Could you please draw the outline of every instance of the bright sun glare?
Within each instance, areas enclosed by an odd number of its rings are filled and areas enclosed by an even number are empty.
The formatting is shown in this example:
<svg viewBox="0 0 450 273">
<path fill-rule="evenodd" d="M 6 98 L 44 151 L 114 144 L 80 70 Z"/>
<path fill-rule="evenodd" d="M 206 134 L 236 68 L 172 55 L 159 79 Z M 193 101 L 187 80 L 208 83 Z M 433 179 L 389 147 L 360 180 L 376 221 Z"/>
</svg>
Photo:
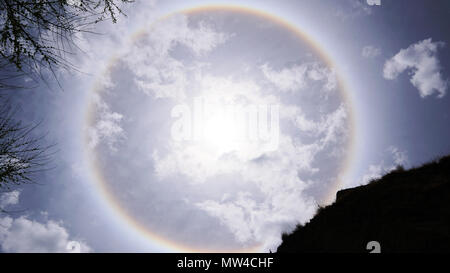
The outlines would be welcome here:
<svg viewBox="0 0 450 273">
<path fill-rule="evenodd" d="M 219 154 L 230 152 L 236 149 L 238 149 L 236 136 L 238 131 L 237 125 L 233 121 L 231 117 L 221 114 L 217 114 L 210 117 L 205 121 L 204 132 L 204 140 L 206 145 L 214 150 Z"/>
</svg>

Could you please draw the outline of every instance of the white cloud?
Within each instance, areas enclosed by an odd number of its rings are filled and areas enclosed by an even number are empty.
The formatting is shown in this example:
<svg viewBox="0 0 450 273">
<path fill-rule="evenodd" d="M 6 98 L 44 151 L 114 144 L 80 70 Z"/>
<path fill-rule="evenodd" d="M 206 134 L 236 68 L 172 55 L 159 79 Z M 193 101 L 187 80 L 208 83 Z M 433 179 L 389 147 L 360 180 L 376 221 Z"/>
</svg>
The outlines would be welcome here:
<svg viewBox="0 0 450 273">
<path fill-rule="evenodd" d="M 290 192 L 281 192 L 274 194 L 269 202 L 259 203 L 254 200 L 251 193 L 247 192 L 239 192 L 235 201 L 218 202 L 210 200 L 198 203 L 197 206 L 207 212 L 211 215 L 216 217 L 235 234 L 237 240 L 243 243 L 250 242 L 264 241 L 263 249 L 267 250 L 271 249 L 274 250 L 281 242 L 281 234 L 293 228 L 293 218 L 297 219 L 302 223 L 308 220 L 315 210 L 315 203 L 310 200 L 305 200 L 301 198 L 301 190 L 290 189 Z"/>
<path fill-rule="evenodd" d="M 340 145 L 339 140 L 345 139 L 347 115 L 344 104 L 324 116 L 318 121 L 313 121 L 306 118 L 297 106 L 280 104 L 281 119 L 290 119 L 296 129 L 309 131 L 314 137 L 314 142 L 304 143 L 298 139 L 280 132 L 280 142 L 277 150 L 267 150 L 257 144 L 245 143 L 245 147 L 234 150 L 224 155 L 212 153 L 210 149 L 202 145 L 175 142 L 171 143 L 167 154 L 156 150 L 153 154 L 155 172 L 161 179 L 172 176 L 181 175 L 188 177 L 188 181 L 196 186 L 206 183 L 221 175 L 238 175 L 240 182 L 244 185 L 253 185 L 257 190 L 253 192 L 240 191 L 228 198 L 217 200 L 210 199 L 195 203 L 198 207 L 216 218 L 235 235 L 237 241 L 246 244 L 254 242 L 265 242 L 264 249 L 274 249 L 281 241 L 281 233 L 291 231 L 298 222 L 303 223 L 311 217 L 316 208 L 313 198 L 304 194 L 304 190 L 312 183 L 299 177 L 299 173 L 311 175 L 319 171 L 315 159 L 317 154 L 334 144 Z M 241 82 L 226 78 L 204 75 L 201 86 L 207 91 L 207 95 L 219 97 L 218 94 L 227 94 L 223 96 L 227 101 L 233 101 L 237 98 L 244 99 L 251 104 L 280 102 L 270 96 L 264 97 L 260 86 L 252 81 Z M 328 83 L 328 74 L 317 66 L 304 70 L 305 78 Z"/>
<path fill-rule="evenodd" d="M 239 146 L 238 152 L 230 157 L 223 157 L 219 154 L 212 153 L 210 148 L 199 145 L 188 145 L 184 143 L 174 142 L 171 146 L 172 153 L 163 156 L 156 150 L 153 154 L 155 172 L 162 178 L 178 173 L 188 176 L 198 183 L 202 182 L 206 179 L 215 175 L 237 172 L 245 174 L 247 166 L 241 162 L 249 162 L 270 152 L 264 144 L 256 143 L 245 143 L 243 147 Z M 279 157 L 280 161 L 286 157 L 296 163 L 291 168 L 313 172 L 318 171 L 311 166 L 315 156 L 318 152 L 326 148 L 331 144 L 335 144 L 344 139 L 347 133 L 346 129 L 347 113 L 343 103 L 334 111 L 322 116 L 319 121 L 310 120 L 305 117 L 300 108 L 296 106 L 280 104 L 281 119 L 291 119 L 294 126 L 300 130 L 311 133 L 317 141 L 312 144 L 307 145 L 300 143 L 295 143 L 289 136 L 281 134 L 279 144 L 290 148 L 285 150 L 281 147 L 278 151 L 271 153 L 272 158 Z M 263 96 L 261 89 L 255 82 L 251 81 L 240 82 L 227 78 L 204 75 L 200 85 L 205 92 L 203 95 L 208 98 L 220 97 L 228 102 L 235 102 L 239 99 L 245 98 L 251 104 L 266 104 L 281 103 L 271 96 Z M 307 71 L 319 71 L 312 69 Z"/>
<path fill-rule="evenodd" d="M 381 53 L 381 49 L 378 48 L 373 46 L 365 46 L 362 50 L 362 56 L 366 58 L 374 58 L 380 55 Z"/>
<path fill-rule="evenodd" d="M 321 143 L 325 146 L 331 143 L 336 143 L 340 139 L 342 139 L 338 137 L 343 135 L 347 134 L 346 129 L 347 113 L 344 105 L 342 104 L 333 112 L 325 117 L 320 127 L 320 131 L 324 133 L 324 138 L 321 139 Z"/>
<path fill-rule="evenodd" d="M 221 33 L 216 31 L 210 26 L 203 21 L 200 21 L 197 28 L 189 28 L 185 20 L 181 26 L 184 31 L 184 33 L 175 39 L 177 41 L 191 49 L 195 54 L 199 55 L 207 53 L 218 46 L 226 42 L 232 35 Z M 186 20 L 186 17 L 183 18 Z"/>
<path fill-rule="evenodd" d="M 184 46 L 188 49 L 195 55 L 204 55 L 225 42 L 234 35 L 215 31 L 213 27 L 202 21 L 195 27 L 189 26 L 188 18 L 184 15 L 175 15 L 158 22 L 146 35 L 142 37 L 135 43 L 131 47 L 124 58 L 129 68 L 135 75 L 135 81 L 142 91 L 147 94 L 152 94 L 156 98 L 169 98 L 181 100 L 186 97 L 186 88 L 188 81 L 188 74 L 192 67 L 187 67 L 181 62 L 171 55 L 172 50 L 178 45 Z"/>
<path fill-rule="evenodd" d="M 410 80 L 414 87 L 418 89 L 421 97 L 425 97 L 434 94 L 436 91 L 441 99 L 446 93 L 448 85 L 448 81 L 443 79 L 441 73 L 441 67 L 440 62 L 437 56 L 437 52 L 439 48 L 444 46 L 444 42 L 432 42 L 431 38 L 429 38 L 411 45 L 407 49 L 402 49 L 392 58 L 386 61 L 383 72 L 384 78 L 391 80 L 395 79 L 402 73 L 407 70 L 410 70 L 412 76 Z"/>
<path fill-rule="evenodd" d="M 300 108 L 296 107 L 291 107 L 285 115 L 291 118 L 294 124 L 297 128 L 303 132 L 306 132 L 318 137 L 321 149 L 325 148 L 325 146 L 330 144 L 335 143 L 339 140 L 341 136 L 346 134 L 346 123 L 348 114 L 347 113 L 344 105 L 342 103 L 336 110 L 326 115 L 322 116 L 320 120 L 317 121 L 311 120 L 305 117 Z"/>
<path fill-rule="evenodd" d="M 369 165 L 367 173 L 363 175 L 362 179 L 362 184 L 366 184 L 374 180 L 381 178 L 382 176 L 385 172 L 385 167 L 381 166 L 383 165 L 381 164 L 377 165 Z"/>
<path fill-rule="evenodd" d="M 292 230 L 298 222 L 303 223 L 309 219 L 314 213 L 316 206 L 312 198 L 304 194 L 304 190 L 310 184 L 298 177 L 299 171 L 310 172 L 318 171 L 312 166 L 319 146 L 313 144 L 309 145 L 296 143 L 288 136 L 281 136 L 279 150 L 267 153 L 261 152 L 259 156 L 247 158 L 238 152 L 223 156 L 215 157 L 205 151 L 205 154 L 197 147 L 172 147 L 172 151 L 164 157 L 155 157 L 155 166 L 160 175 L 167 176 L 181 174 L 191 178 L 192 183 L 208 183 L 223 174 L 238 175 L 240 185 L 247 185 L 256 188 L 251 193 L 242 191 L 235 193 L 228 197 L 217 200 L 209 199 L 196 203 L 197 207 L 211 215 L 218 218 L 220 222 L 232 232 L 238 242 L 250 245 L 256 242 L 264 242 L 263 250 L 274 249 L 281 241 L 281 234 Z"/>
<path fill-rule="evenodd" d="M 280 90 L 285 92 L 287 91 L 294 92 L 307 88 L 310 81 L 320 81 L 324 83 L 324 89 L 329 91 L 334 90 L 337 86 L 337 79 L 334 71 L 326 67 L 313 63 L 304 63 L 299 65 L 295 65 L 289 68 L 284 68 L 280 71 L 276 71 L 267 64 L 261 65 L 261 69 L 266 78 Z"/>
<path fill-rule="evenodd" d="M 372 13 L 373 4 L 371 6 L 368 2 L 359 0 L 347 0 L 345 1 L 340 1 L 341 6 L 335 11 L 335 15 L 345 20 L 361 16 L 365 16 L 373 14 Z"/>
<path fill-rule="evenodd" d="M 49 221 L 42 223 L 28 219 L 24 216 L 15 219 L 8 216 L 0 218 L 0 244 L 2 251 L 7 252 L 70 252 L 69 243 L 74 242 L 69 239 L 69 235 L 65 228 L 55 221 Z M 89 246 L 82 242 L 78 242 L 81 248 L 80 252 L 89 252 L 90 250 Z"/>
<path fill-rule="evenodd" d="M 4 209 L 6 207 L 10 205 L 14 205 L 18 204 L 19 200 L 20 191 L 16 190 L 10 192 L 6 192 L 0 195 L 0 209 Z"/>
<path fill-rule="evenodd" d="M 346 185 L 349 187 L 359 185 L 364 185 L 372 181 L 380 178 L 384 175 L 394 170 L 399 166 L 403 166 L 404 167 L 408 165 L 409 161 L 406 151 L 403 151 L 398 148 L 399 147 L 391 146 L 386 150 L 388 154 L 388 159 L 382 161 L 378 164 L 373 164 L 369 165 L 366 175 L 365 173 L 361 178 L 360 181 L 357 181 L 351 185 Z"/>
<path fill-rule="evenodd" d="M 116 146 L 118 142 L 126 137 L 125 131 L 123 129 L 120 124 L 123 118 L 123 115 L 119 113 L 111 111 L 108 105 L 97 95 L 95 97 L 95 102 L 97 107 L 96 120 L 94 126 L 88 129 L 89 141 L 89 146 L 92 148 L 96 147 L 101 141 L 104 141 L 111 151 L 116 151 L 117 147 Z"/>
<path fill-rule="evenodd" d="M 0 217 L 0 249 L 4 252 L 71 252 L 75 251 L 84 252 L 90 252 L 91 250 L 87 244 L 81 241 L 74 241 L 70 240 L 67 230 L 63 227 L 61 223 L 51 220 L 47 220 L 43 222 L 39 222 L 34 220 L 30 220 L 27 216 L 22 216 L 15 218 L 8 215 Z M 0 197 L 0 202 L 1 206 L 16 205 L 19 201 L 20 191 L 13 191 L 4 193 Z M 43 216 L 47 216 L 47 212 L 43 212 Z M 76 249 L 68 248 L 75 245 Z"/>
<path fill-rule="evenodd" d="M 378 6 L 382 5 L 381 4 L 381 0 L 367 0 L 367 4 L 371 6 L 377 5 Z"/>
<path fill-rule="evenodd" d="M 388 151 L 390 151 L 393 157 L 394 164 L 397 166 L 404 166 L 408 164 L 408 157 L 406 151 L 402 151 L 398 148 L 394 146 L 392 146 L 388 148 Z"/>
</svg>

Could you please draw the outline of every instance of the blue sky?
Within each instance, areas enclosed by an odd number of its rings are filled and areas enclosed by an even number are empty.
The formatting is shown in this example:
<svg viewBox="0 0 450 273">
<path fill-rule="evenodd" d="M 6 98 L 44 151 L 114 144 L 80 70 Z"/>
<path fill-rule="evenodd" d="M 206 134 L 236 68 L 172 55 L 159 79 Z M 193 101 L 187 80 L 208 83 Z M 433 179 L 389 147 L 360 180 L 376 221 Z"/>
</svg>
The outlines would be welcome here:
<svg viewBox="0 0 450 273">
<path fill-rule="evenodd" d="M 264 90 L 251 98 L 264 102 L 274 102 L 262 94 L 279 94 L 284 107 L 301 98 L 282 89 L 292 83 L 293 89 L 299 88 L 288 76 L 297 77 L 300 68 L 311 74 L 323 71 L 305 82 L 310 91 L 329 84 L 330 68 L 305 43 L 294 44 L 281 29 L 264 30 L 239 38 L 232 27 L 237 26 L 223 18 L 203 28 L 193 23 L 200 19 L 187 16 L 188 24 L 175 20 L 173 25 L 163 25 L 161 32 L 151 32 L 152 23 L 171 11 L 219 3 L 218 1 L 140 1 L 125 8 L 128 15 L 113 26 L 105 22 L 96 27 L 102 35 L 84 35 L 76 38 L 84 51 L 73 57 L 73 61 L 84 73 L 58 71 L 58 77 L 64 90 L 44 85 L 30 90 L 14 90 L 6 94 L 11 98 L 11 104 L 19 108 L 17 118 L 26 123 L 42 122 L 35 133 L 39 134 L 46 131 L 48 143 L 57 143 L 52 169 L 36 176 L 36 184 L 17 187 L 15 195 L 2 195 L 3 204 L 14 213 L 0 216 L 0 246 L 3 252 L 66 251 L 68 241 L 79 242 L 83 251 L 181 251 L 174 244 L 154 240 L 122 217 L 100 191 L 98 179 L 92 170 L 92 153 L 86 152 L 86 111 L 96 97 L 93 86 L 100 83 L 101 89 L 110 90 L 97 96 L 101 99 L 94 104 L 98 119 L 90 124 L 105 146 L 95 146 L 102 162 L 121 163 L 109 148 L 115 148 L 130 155 L 137 153 L 132 139 L 140 145 L 146 138 L 148 141 L 141 149 L 158 147 L 161 136 L 157 128 L 166 128 L 164 121 L 158 121 L 169 102 L 155 103 L 157 95 L 164 99 L 175 97 L 175 92 L 187 92 L 179 77 L 190 75 L 178 70 L 178 61 L 195 68 L 196 62 L 211 62 L 213 69 L 202 69 L 216 77 L 206 77 L 202 84 L 225 82 L 219 73 L 256 47 L 252 55 L 241 60 L 261 60 L 248 62 L 248 70 L 271 72 L 259 74 L 266 83 L 256 82 Z M 450 73 L 449 1 L 235 1 L 236 5 L 261 10 L 288 22 L 304 33 L 328 56 L 345 87 L 355 121 L 354 151 L 342 150 L 332 161 L 325 161 L 318 151 L 317 160 L 306 159 L 309 170 L 302 169 L 301 162 L 293 161 L 294 172 L 311 171 L 311 176 L 300 177 L 300 182 L 312 181 L 320 186 L 304 191 L 304 186 L 292 188 L 299 191 L 298 199 L 280 190 L 281 196 L 304 208 L 304 213 L 290 210 L 291 206 L 281 203 L 279 210 L 285 217 L 279 220 L 273 210 L 263 210 L 264 206 L 278 206 L 270 201 L 279 195 L 255 194 L 253 199 L 238 191 L 235 197 L 221 196 L 222 202 L 206 199 L 207 187 L 200 197 L 186 189 L 186 197 L 197 206 L 191 215 L 202 229 L 178 215 L 170 213 L 179 200 L 172 200 L 166 194 L 181 196 L 183 183 L 198 178 L 195 168 L 164 168 L 164 157 L 189 156 L 179 147 L 159 156 L 142 157 L 138 161 L 149 160 L 149 166 L 138 170 L 160 170 L 148 175 L 146 172 L 130 175 L 135 165 L 123 166 L 130 180 L 156 182 L 160 174 L 170 174 L 166 186 L 152 188 L 153 200 L 163 200 L 154 206 L 155 212 L 143 214 L 144 197 L 132 204 L 132 218 L 141 219 L 160 232 L 183 241 L 183 236 L 191 236 L 190 243 L 206 244 L 204 239 L 193 236 L 203 232 L 207 236 L 216 236 L 206 231 L 216 229 L 225 235 L 217 242 L 235 241 L 232 246 L 249 247 L 256 242 L 265 246 L 256 251 L 264 251 L 277 246 L 282 232 L 288 231 L 298 222 L 305 222 L 312 215 L 315 204 L 320 203 L 321 189 L 330 187 L 315 181 L 320 175 L 335 178 L 335 170 L 326 166 L 338 166 L 350 156 L 348 170 L 343 175 L 339 189 L 366 183 L 400 164 L 410 168 L 450 153 L 450 98 L 448 92 Z M 308 115 L 307 109 L 316 109 L 298 102 L 298 108 L 285 118 L 298 118 L 302 113 L 317 123 L 303 123 L 303 127 L 293 129 L 285 135 L 294 139 L 294 129 L 305 130 L 304 124 L 320 125 L 319 120 L 333 117 L 343 99 L 338 95 L 331 95 L 330 103 L 322 105 L 326 111 L 321 116 Z M 142 90 L 151 94 L 147 107 L 142 106 L 147 99 L 139 89 L 136 79 L 154 83 L 152 68 L 174 72 L 175 84 L 164 90 L 162 85 Z M 226 174 L 232 170 L 247 179 L 259 180 L 252 175 L 258 168 L 246 171 L 233 165 L 206 165 L 203 173 Z M 141 53 L 132 37 L 138 31 L 161 35 L 145 43 Z M 167 46 L 168 57 L 166 55 L 159 67 L 144 58 L 159 59 L 162 51 L 156 53 L 145 46 Z M 227 213 L 242 212 L 258 220 L 266 212 L 273 221 L 255 220 L 248 223 L 248 216 L 234 222 Z M 296 180 L 285 172 L 262 173 L 266 182 L 254 184 L 263 188 L 274 174 Z M 346 147 L 338 141 L 323 147 L 323 154 Z M 121 177 L 118 168 L 103 168 L 104 176 Z M 229 86 L 254 90 L 234 77 Z M 280 160 L 296 156 L 289 154 L 289 149 L 272 157 Z M 156 211 L 167 211 L 167 219 L 152 223 L 153 216 L 162 217 Z M 187 28 L 183 35 L 166 38 L 182 26 Z M 129 182 L 124 193 L 140 192 Z M 294 55 L 295 45 L 304 48 L 305 55 Z M 226 186 L 211 190 L 212 195 L 228 191 Z M 250 32 L 254 30 L 251 22 L 240 18 Z M 115 191 L 119 193 L 122 180 L 114 180 Z M 264 150 L 257 150 L 260 159 L 271 154 Z M 274 51 L 264 56 L 256 56 L 268 48 Z M 180 46 L 172 47 L 163 43 L 167 39 Z M 235 55 L 224 55 L 229 45 Z M 326 173 L 312 174 L 315 166 Z M 267 44 L 257 47 L 258 42 L 267 39 Z M 250 201 L 261 205 L 253 210 Z M 230 177 L 213 178 L 227 182 Z M 254 185 L 243 187 L 250 192 Z M 119 66 L 126 62 L 131 68 Z M 172 189 L 167 185 L 182 185 Z M 310 61 L 306 53 L 313 53 Z"/>
</svg>

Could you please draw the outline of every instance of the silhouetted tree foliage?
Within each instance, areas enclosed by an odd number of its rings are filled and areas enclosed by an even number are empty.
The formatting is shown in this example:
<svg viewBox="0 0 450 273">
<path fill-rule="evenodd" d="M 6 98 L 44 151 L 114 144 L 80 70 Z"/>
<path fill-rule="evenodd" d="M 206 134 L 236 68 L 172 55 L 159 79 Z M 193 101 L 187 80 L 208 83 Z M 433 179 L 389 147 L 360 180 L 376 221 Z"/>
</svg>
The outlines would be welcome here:
<svg viewBox="0 0 450 273">
<path fill-rule="evenodd" d="M 115 23 L 118 15 L 123 13 L 118 3 L 128 3 L 134 0 L 0 0 L 0 89 L 9 89 L 17 87 L 13 80 L 25 74 L 34 79 L 36 75 L 42 78 L 44 71 L 50 71 L 54 76 L 56 68 L 73 68 L 65 58 L 65 54 L 71 54 L 73 46 L 76 46 L 73 39 L 75 34 L 81 32 L 89 32 L 88 26 L 109 18 Z"/>
<path fill-rule="evenodd" d="M 32 183 L 34 174 L 47 168 L 49 163 L 51 146 L 42 146 L 42 140 L 44 136 L 35 136 L 33 131 L 37 125 L 22 125 L 21 121 L 16 121 L 13 117 L 15 113 L 8 103 L 3 102 L 0 108 L 0 190 L 7 190 L 12 186 L 18 185 L 24 183 Z"/>
</svg>

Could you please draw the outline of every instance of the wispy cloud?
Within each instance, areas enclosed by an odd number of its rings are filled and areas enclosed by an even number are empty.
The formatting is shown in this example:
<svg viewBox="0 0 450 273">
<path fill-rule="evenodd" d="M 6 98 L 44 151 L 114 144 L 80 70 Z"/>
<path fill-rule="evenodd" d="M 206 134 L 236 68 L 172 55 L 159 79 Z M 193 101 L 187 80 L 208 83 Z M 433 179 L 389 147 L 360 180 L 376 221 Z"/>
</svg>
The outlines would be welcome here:
<svg viewBox="0 0 450 273">
<path fill-rule="evenodd" d="M 117 150 L 116 144 L 121 140 L 126 138 L 125 132 L 121 126 L 121 122 L 123 118 L 123 115 L 119 113 L 111 111 L 109 106 L 98 96 L 95 96 L 95 101 L 97 108 L 96 116 L 96 120 L 94 126 L 90 127 L 88 132 L 89 138 L 89 146 L 93 148 L 103 141 L 107 145 L 112 152 Z"/>
<path fill-rule="evenodd" d="M 327 90 L 333 90 L 336 88 L 337 84 L 336 76 L 333 70 L 315 63 L 304 63 L 302 64 L 293 66 L 288 68 L 284 68 L 278 71 L 274 69 L 267 64 L 261 65 L 261 69 L 267 79 L 277 87 L 281 91 L 297 92 L 307 87 L 310 81 L 319 81 L 324 83 L 324 88 Z"/>
<path fill-rule="evenodd" d="M 362 50 L 362 51 L 361 55 L 365 58 L 374 58 L 380 55 L 381 53 L 381 49 L 373 46 L 365 46 Z"/>
<path fill-rule="evenodd" d="M 367 172 L 361 177 L 360 181 L 358 181 L 352 186 L 359 185 L 363 185 L 380 178 L 384 175 L 395 169 L 400 166 L 404 167 L 409 165 L 409 160 L 406 151 L 401 150 L 395 146 L 391 146 L 386 149 L 386 159 L 377 164 L 373 164 L 369 165 Z"/>
<path fill-rule="evenodd" d="M 18 204 L 19 200 L 20 191 L 16 190 L 8 192 L 6 192 L 0 195 L 0 209 L 3 209 L 8 206 Z"/>
<path fill-rule="evenodd" d="M 123 59 L 127 63 L 129 68 L 135 75 L 135 81 L 141 90 L 147 94 L 152 95 L 156 98 L 169 98 L 181 100 L 186 97 L 186 89 L 188 81 L 188 72 L 192 69 L 171 55 L 172 50 L 178 45 L 186 47 L 193 55 L 203 55 L 222 44 L 234 35 L 219 32 L 201 20 L 196 26 L 189 26 L 187 16 L 179 14 L 168 18 L 159 22 L 145 35 L 137 42 L 133 44 L 131 48 Z"/>
<path fill-rule="evenodd" d="M 355 18 L 360 16 L 364 16 L 371 15 L 372 13 L 372 8 L 373 10 L 374 6 L 378 6 L 381 5 L 381 0 L 349 0 L 345 1 L 339 1 L 340 6 L 335 13 L 336 16 L 341 18 L 344 19 L 348 19 Z"/>
<path fill-rule="evenodd" d="M 381 4 L 381 0 L 366 0 L 367 4 L 371 6 L 375 6 L 373 5 L 380 6 Z"/>
</svg>

